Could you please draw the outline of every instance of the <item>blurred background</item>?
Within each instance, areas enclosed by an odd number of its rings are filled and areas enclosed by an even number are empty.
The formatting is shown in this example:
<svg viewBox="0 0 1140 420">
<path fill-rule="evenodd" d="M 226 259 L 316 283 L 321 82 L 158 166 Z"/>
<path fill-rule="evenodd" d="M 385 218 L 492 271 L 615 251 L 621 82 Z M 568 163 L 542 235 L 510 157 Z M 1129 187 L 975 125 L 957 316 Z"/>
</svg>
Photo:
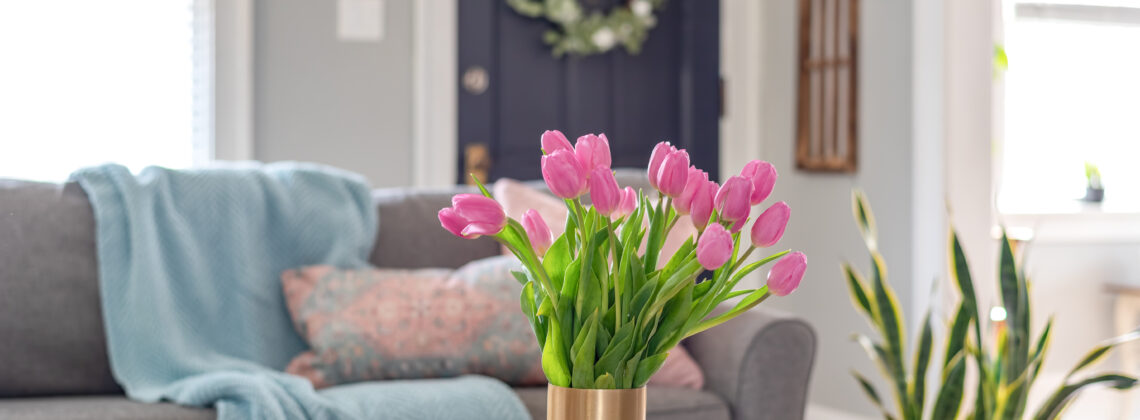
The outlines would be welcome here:
<svg viewBox="0 0 1140 420">
<path fill-rule="evenodd" d="M 571 136 L 604 131 L 612 143 L 615 167 L 644 167 L 653 144 L 664 139 L 689 149 L 695 164 L 721 180 L 757 157 L 772 162 L 781 174 L 774 195 L 795 209 L 784 243 L 811 256 L 813 265 L 798 293 L 771 304 L 811 321 L 821 342 L 810 393 L 809 418 L 871 418 L 876 412 L 847 373 L 853 368 L 872 374 L 876 369 L 849 336 L 871 328 L 854 313 L 838 265 L 845 259 L 866 270 L 864 247 L 850 217 L 850 189 L 864 188 L 878 215 L 881 246 L 913 336 L 926 309 L 947 317 L 956 301 L 946 273 L 946 232 L 951 223 L 960 231 L 986 308 L 997 305 L 995 279 L 999 223 L 1027 245 L 1026 262 L 1036 304 L 1033 323 L 1042 325 L 1054 314 L 1052 350 L 1030 405 L 1034 407 L 1091 345 L 1140 325 L 1140 52 L 1140 0 L 668 0 L 653 8 L 648 31 L 632 52 L 620 21 L 608 37 L 594 31 L 566 41 L 583 43 L 589 54 L 561 54 L 544 41 L 552 22 L 525 15 L 515 0 L 59 0 L 0 2 L 0 177 L 59 182 L 76 168 L 115 160 L 128 166 L 202 167 L 219 160 L 312 160 L 364 174 L 374 187 L 439 187 L 465 181 L 464 174 L 475 173 L 485 180 L 538 178 L 539 133 L 558 128 Z M 1076 403 L 1067 418 L 1140 418 L 1140 393 L 1096 390 Z M 1140 346 L 1128 345 L 1105 362 L 1104 369 L 1139 373 Z M 581 0 L 585 12 L 609 10 L 628 1 Z"/>
</svg>

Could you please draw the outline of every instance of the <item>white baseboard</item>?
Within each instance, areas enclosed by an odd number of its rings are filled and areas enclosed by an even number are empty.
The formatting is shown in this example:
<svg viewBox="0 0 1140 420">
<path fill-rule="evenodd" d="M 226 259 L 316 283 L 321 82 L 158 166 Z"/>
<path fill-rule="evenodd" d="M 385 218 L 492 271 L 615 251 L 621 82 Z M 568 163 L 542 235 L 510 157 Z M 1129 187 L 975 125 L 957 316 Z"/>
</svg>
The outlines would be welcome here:
<svg viewBox="0 0 1140 420">
<path fill-rule="evenodd" d="M 872 420 L 872 418 L 859 415 L 824 406 L 813 404 L 809 404 L 806 411 L 805 416 L 805 420 Z"/>
</svg>

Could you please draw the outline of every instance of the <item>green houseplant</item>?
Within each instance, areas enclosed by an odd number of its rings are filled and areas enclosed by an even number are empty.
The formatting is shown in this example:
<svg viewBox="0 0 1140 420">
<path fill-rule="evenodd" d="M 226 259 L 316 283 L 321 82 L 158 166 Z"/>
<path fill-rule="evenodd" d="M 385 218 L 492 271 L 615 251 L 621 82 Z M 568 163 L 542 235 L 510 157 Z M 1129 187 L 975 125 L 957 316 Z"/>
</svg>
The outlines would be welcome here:
<svg viewBox="0 0 1140 420">
<path fill-rule="evenodd" d="M 861 374 L 852 372 L 861 388 L 886 419 L 916 420 L 965 418 L 970 419 L 1021 419 L 1031 412 L 1027 409 L 1028 392 L 1038 377 L 1050 341 L 1051 319 L 1038 336 L 1031 335 L 1031 302 L 1027 280 L 1014 257 L 1013 244 L 1003 232 L 999 264 L 999 291 L 1008 319 L 992 332 L 982 325 L 971 274 L 957 235 L 952 229 L 950 236 L 950 270 L 961 297 L 944 342 L 939 346 L 943 351 L 941 358 L 935 358 L 931 314 L 925 315 L 909 369 L 905 348 L 904 319 L 893 290 L 886 279 L 886 267 L 877 247 L 877 236 L 873 214 L 863 194 L 855 190 L 853 194 L 854 216 L 871 256 L 872 266 L 869 281 L 848 263 L 842 267 L 855 306 L 869 321 L 880 337 L 878 341 L 864 335 L 857 335 L 855 339 L 876 363 L 889 383 L 896 402 L 893 413 L 873 385 Z M 1126 391 L 1136 385 L 1137 378 L 1117 373 L 1082 376 L 1078 374 L 1107 355 L 1117 345 L 1140 337 L 1140 329 L 1107 341 L 1088 352 L 1068 374 L 1062 383 L 1032 415 L 1035 420 L 1056 419 L 1085 387 L 1100 384 Z M 977 372 L 976 396 L 972 404 L 964 404 L 967 371 L 970 365 Z M 933 362 L 941 368 L 940 380 L 935 384 L 926 384 L 927 371 Z M 929 396 L 933 396 L 933 404 L 926 404 Z"/>
</svg>

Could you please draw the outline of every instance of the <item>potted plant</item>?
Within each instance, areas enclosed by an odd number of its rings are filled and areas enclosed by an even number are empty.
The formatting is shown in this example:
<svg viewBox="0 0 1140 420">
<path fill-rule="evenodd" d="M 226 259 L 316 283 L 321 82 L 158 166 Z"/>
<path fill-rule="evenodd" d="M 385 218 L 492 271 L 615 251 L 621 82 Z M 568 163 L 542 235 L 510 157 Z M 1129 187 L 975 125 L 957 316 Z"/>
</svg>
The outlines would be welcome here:
<svg viewBox="0 0 1140 420">
<path fill-rule="evenodd" d="M 1030 318 L 1031 302 L 1027 278 L 1014 259 L 1014 245 L 1003 232 L 999 264 L 999 290 L 1006 319 L 991 326 L 993 331 L 984 329 L 977 302 L 971 274 L 956 232 L 950 231 L 950 270 L 961 297 L 944 343 L 935 347 L 931 327 L 931 313 L 925 315 L 912 359 L 913 365 L 909 372 L 906 362 L 904 320 L 892 289 L 886 279 L 886 267 L 878 251 L 874 217 L 862 193 L 853 193 L 853 207 L 856 221 L 871 255 L 872 266 L 870 282 L 848 264 L 842 265 L 855 308 L 865 316 L 880 336 L 878 341 L 860 334 L 855 339 L 880 368 L 895 398 L 895 410 L 891 409 L 871 383 L 856 371 L 853 375 L 871 402 L 890 420 L 957 419 L 961 411 L 969 419 L 1020 419 L 1026 416 L 1029 390 L 1038 377 L 1050 342 L 1052 318 L 1035 338 L 1031 333 Z M 1128 390 L 1137 384 L 1136 378 L 1120 373 L 1080 375 L 1083 370 L 1106 356 L 1116 345 L 1140 338 L 1140 328 L 1130 333 L 1107 341 L 1092 349 L 1066 376 L 1063 382 L 1032 415 L 1037 420 L 1055 420 L 1084 388 L 1095 385 L 1107 385 L 1120 390 Z M 963 406 L 966 373 L 971 363 L 978 377 L 974 403 Z M 927 405 L 927 371 L 933 362 L 941 369 L 940 381 L 929 386 L 934 405 Z M 940 358 L 934 359 L 934 348 L 946 349 Z"/>
<path fill-rule="evenodd" d="M 516 254 L 526 271 L 514 273 L 521 285 L 521 309 L 533 327 L 542 355 L 542 367 L 548 380 L 548 419 L 643 419 L 645 415 L 645 384 L 682 339 L 718 325 L 754 307 L 772 295 L 785 296 L 797 288 L 806 268 L 806 257 L 800 252 L 779 251 L 750 264 L 745 262 L 754 251 L 774 245 L 783 234 L 790 211 L 785 203 L 776 203 L 759 215 L 750 230 L 751 244 L 746 246 L 739 241 L 753 207 L 768 198 L 778 174 L 770 163 L 756 160 L 721 185 L 709 180 L 706 173 L 690 165 L 688 153 L 662 141 L 653 150 L 648 167 L 649 182 L 664 199 L 655 201 L 646 192 L 619 188 L 612 171 L 608 138 L 603 134 L 581 136 L 573 146 L 558 130 L 542 134 L 542 175 L 551 192 L 564 200 L 569 211 L 565 232 L 555 238 L 539 214 L 529 211 L 521 222 L 509 217 L 476 178 L 481 194 L 460 194 L 452 198 L 453 206 L 439 210 L 441 226 L 458 236 L 470 239 L 489 235 Z M 686 213 L 697 230 L 672 256 L 660 253 L 666 236 Z M 736 286 L 746 275 L 773 261 L 765 287 L 737 290 Z M 727 312 L 712 315 L 719 303 L 740 298 Z M 706 281 L 696 281 L 707 270 L 712 274 Z M 582 198 L 588 192 L 592 205 L 584 205 Z"/>
<path fill-rule="evenodd" d="M 1085 162 L 1085 174 L 1087 182 L 1086 193 L 1083 199 L 1085 201 L 1098 203 L 1103 201 L 1104 195 L 1104 188 L 1101 181 L 1101 174 L 1097 165 L 1090 162 Z"/>
</svg>

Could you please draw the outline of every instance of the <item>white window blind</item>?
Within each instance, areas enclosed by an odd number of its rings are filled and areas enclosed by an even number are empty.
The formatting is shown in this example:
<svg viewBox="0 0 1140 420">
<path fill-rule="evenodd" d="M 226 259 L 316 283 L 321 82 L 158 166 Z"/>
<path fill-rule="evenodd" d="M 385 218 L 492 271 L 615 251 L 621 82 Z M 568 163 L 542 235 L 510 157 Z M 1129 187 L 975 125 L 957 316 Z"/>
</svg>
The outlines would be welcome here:
<svg viewBox="0 0 1140 420">
<path fill-rule="evenodd" d="M 151 164 L 181 169 L 201 161 L 209 130 L 208 73 L 200 60 L 209 55 L 210 42 L 202 42 L 202 35 L 210 32 L 198 17 L 207 15 L 195 0 L 54 0 L 0 2 L 0 135 L 0 177 L 60 181 L 78 167 L 116 161 L 136 170 Z"/>
<path fill-rule="evenodd" d="M 1013 1 L 1013 16 L 1005 22 L 1005 45 L 1010 65 L 1004 76 L 1005 95 L 1003 148 L 999 208 L 1004 213 L 1072 213 L 1088 207 L 1075 201 L 1084 195 L 1086 184 L 1084 165 L 1087 160 L 1100 168 L 1106 192 L 1102 211 L 1140 212 L 1140 117 L 1140 0 L 1074 0 L 1065 2 Z"/>
</svg>

